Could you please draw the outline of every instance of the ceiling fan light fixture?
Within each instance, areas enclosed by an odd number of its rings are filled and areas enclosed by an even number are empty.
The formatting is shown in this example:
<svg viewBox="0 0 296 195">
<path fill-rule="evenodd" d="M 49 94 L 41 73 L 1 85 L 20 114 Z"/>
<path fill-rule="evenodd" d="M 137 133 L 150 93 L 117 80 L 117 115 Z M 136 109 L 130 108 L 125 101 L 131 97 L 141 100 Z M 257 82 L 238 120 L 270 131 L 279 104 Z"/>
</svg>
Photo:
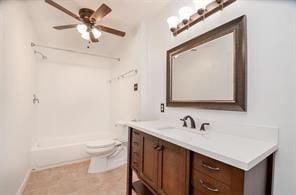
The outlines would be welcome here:
<svg viewBox="0 0 296 195">
<path fill-rule="evenodd" d="M 93 33 L 95 38 L 97 39 L 102 35 L 101 31 L 97 30 L 99 29 L 93 28 L 92 30 L 92 34 Z"/>
<path fill-rule="evenodd" d="M 61 5 L 55 2 L 55 0 L 45 0 L 45 2 L 57 9 L 74 18 L 80 22 L 79 24 L 72 24 L 57 26 L 52 27 L 57 30 L 62 30 L 76 28 L 76 29 L 80 34 L 82 38 L 90 41 L 94 43 L 95 43 L 99 42 L 98 38 L 101 36 L 102 32 L 104 32 L 112 34 L 117 36 L 124 37 L 126 33 L 122 31 L 108 27 L 109 26 L 97 25 L 95 22 L 100 21 L 112 11 L 112 9 L 104 3 L 95 10 L 95 11 L 91 9 L 87 8 L 83 8 L 79 9 L 78 15 L 72 12 Z M 95 30 L 94 29 L 94 28 L 99 28 Z"/>
<path fill-rule="evenodd" d="M 81 37 L 84 39 L 89 41 L 90 40 L 90 36 L 88 32 L 86 32 L 82 34 L 81 33 Z"/>
<path fill-rule="evenodd" d="M 78 24 L 76 27 L 77 31 L 82 34 L 87 33 L 87 26 L 84 24 Z"/>
</svg>

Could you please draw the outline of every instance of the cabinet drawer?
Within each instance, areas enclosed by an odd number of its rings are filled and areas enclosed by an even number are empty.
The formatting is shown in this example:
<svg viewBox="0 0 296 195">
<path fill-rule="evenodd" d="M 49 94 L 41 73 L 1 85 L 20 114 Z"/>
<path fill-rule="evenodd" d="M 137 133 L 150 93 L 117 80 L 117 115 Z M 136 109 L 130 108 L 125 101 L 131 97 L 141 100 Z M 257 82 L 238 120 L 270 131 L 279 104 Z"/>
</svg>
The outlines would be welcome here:
<svg viewBox="0 0 296 195">
<path fill-rule="evenodd" d="M 133 130 L 132 132 L 131 149 L 131 166 L 137 171 L 139 171 L 140 163 L 140 151 L 141 135 L 139 131 Z"/>
<path fill-rule="evenodd" d="M 229 195 L 231 194 L 230 187 L 217 180 L 214 179 L 198 171 L 194 170 L 193 172 L 191 184 L 193 188 L 193 194 L 215 195 Z"/>
<path fill-rule="evenodd" d="M 139 132 L 134 130 L 133 129 L 132 138 L 131 146 L 132 148 L 132 153 L 138 153 L 139 155 L 140 151 L 141 137 L 141 136 Z"/>
<path fill-rule="evenodd" d="M 135 155 L 133 154 L 138 155 L 140 154 L 140 142 L 137 142 L 133 141 L 132 144 L 132 155 Z"/>
<path fill-rule="evenodd" d="M 140 165 L 140 161 L 141 163 L 140 158 L 140 153 L 132 151 L 131 160 L 131 164 L 134 169 L 138 171 L 139 171 Z"/>
<path fill-rule="evenodd" d="M 195 153 L 193 159 L 193 169 L 205 174 L 222 182 L 229 185 L 231 184 L 232 177 L 232 173 L 233 169 L 237 169 L 235 168 L 215 160 L 202 155 L 198 154 Z"/>
<path fill-rule="evenodd" d="M 141 133 L 138 131 L 133 129 L 132 134 L 133 139 L 140 139 L 141 135 L 140 137 Z"/>
<path fill-rule="evenodd" d="M 191 187 L 191 195 L 209 195 L 206 193 L 204 193 L 193 187 Z"/>
<path fill-rule="evenodd" d="M 133 160 L 132 160 L 132 168 L 133 168 L 137 171 L 139 171 L 139 166 L 140 168 L 139 161 Z"/>
</svg>

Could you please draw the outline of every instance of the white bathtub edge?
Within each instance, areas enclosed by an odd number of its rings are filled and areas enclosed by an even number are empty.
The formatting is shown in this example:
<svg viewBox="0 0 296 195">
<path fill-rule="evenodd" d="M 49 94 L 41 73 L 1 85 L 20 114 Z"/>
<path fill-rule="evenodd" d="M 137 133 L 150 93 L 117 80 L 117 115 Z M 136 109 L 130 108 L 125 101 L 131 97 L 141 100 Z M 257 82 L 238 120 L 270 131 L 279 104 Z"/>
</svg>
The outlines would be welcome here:
<svg viewBox="0 0 296 195">
<path fill-rule="evenodd" d="M 76 160 L 59 163 L 53 164 L 47 166 L 41 167 L 37 167 L 32 169 L 32 172 L 45 170 L 48 169 L 60 167 L 67 165 L 69 165 L 79 163 L 86 161 L 89 161 L 90 160 L 90 156 L 89 158 L 84 158 Z"/>
</svg>

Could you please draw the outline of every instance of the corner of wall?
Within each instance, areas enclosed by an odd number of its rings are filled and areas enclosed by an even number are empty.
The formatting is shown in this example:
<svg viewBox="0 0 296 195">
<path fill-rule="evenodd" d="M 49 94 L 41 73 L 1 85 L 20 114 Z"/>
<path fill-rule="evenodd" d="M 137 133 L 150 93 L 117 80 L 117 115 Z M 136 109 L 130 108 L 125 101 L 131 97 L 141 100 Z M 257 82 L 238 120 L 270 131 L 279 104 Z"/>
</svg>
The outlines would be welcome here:
<svg viewBox="0 0 296 195">
<path fill-rule="evenodd" d="M 0 5 L 1 29 L 0 36 L 1 47 L 0 45 L 1 52 L 0 77 L 1 81 L 0 92 L 0 107 L 2 117 L 0 133 L 1 155 L 5 157 L 1 159 L 0 167 L 1 177 L 1 181 L 0 194 L 15 194 L 19 187 L 25 177 L 26 173 L 30 168 L 29 152 L 31 144 L 31 137 L 34 131 L 33 120 L 33 115 L 34 109 L 31 100 L 34 82 L 35 56 L 31 50 L 30 43 L 35 36 L 30 27 L 31 23 L 24 8 L 23 2 L 19 1 L 1 1 Z M 15 17 L 8 17 L 12 14 Z"/>
</svg>

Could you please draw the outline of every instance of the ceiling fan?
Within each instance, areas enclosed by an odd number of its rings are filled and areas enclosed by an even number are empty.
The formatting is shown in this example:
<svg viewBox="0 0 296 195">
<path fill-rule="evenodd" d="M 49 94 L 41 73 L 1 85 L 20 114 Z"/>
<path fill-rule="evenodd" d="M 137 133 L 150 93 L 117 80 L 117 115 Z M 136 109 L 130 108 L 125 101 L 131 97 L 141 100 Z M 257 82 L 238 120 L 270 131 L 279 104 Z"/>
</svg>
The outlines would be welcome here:
<svg viewBox="0 0 296 195">
<path fill-rule="evenodd" d="M 52 28 L 59 30 L 74 28 L 76 27 L 79 32 L 81 33 L 81 37 L 89 41 L 94 42 L 98 42 L 101 35 L 101 31 L 113 34 L 119 36 L 124 37 L 126 33 L 106 26 L 95 24 L 108 14 L 113 10 L 105 4 L 103 4 L 95 11 L 91 9 L 87 8 L 81 8 L 79 11 L 79 16 L 68 10 L 57 3 L 51 0 L 45 0 L 45 2 L 65 13 L 74 18 L 80 22 L 82 23 L 78 24 L 72 24 L 59 26 L 55 26 Z"/>
</svg>

